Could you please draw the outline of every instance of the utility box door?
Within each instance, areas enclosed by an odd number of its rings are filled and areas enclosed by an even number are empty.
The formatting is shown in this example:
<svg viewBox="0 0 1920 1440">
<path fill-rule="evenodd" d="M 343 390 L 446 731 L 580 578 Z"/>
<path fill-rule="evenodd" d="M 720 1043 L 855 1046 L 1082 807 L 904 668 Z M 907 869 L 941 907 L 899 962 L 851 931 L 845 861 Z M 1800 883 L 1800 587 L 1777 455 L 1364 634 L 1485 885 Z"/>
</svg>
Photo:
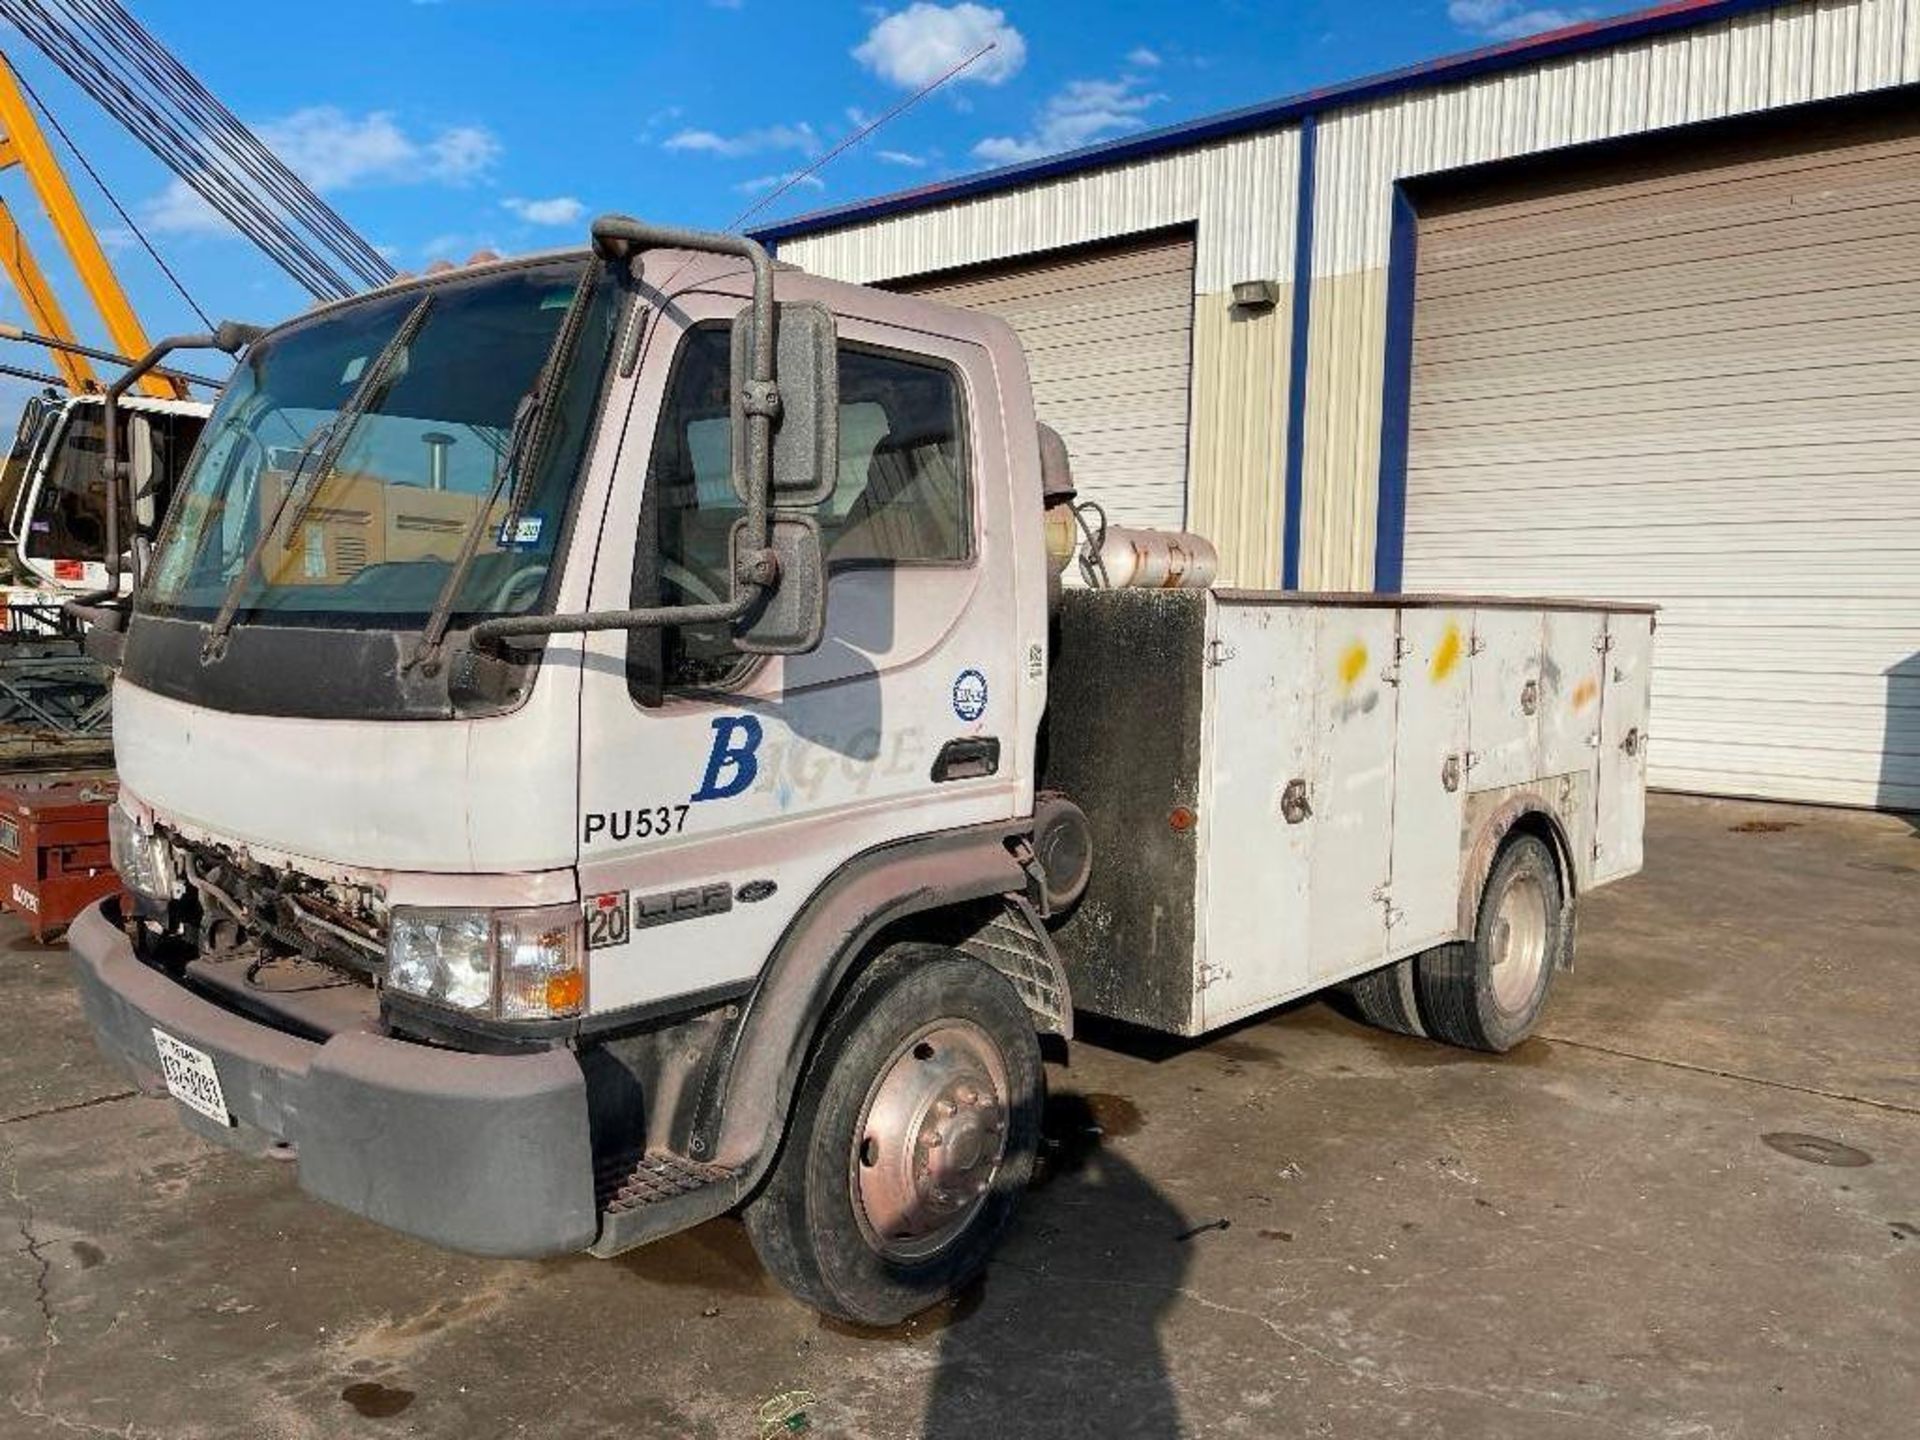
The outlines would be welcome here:
<svg viewBox="0 0 1920 1440">
<path fill-rule="evenodd" d="M 1315 611 L 1316 642 L 1312 772 L 1308 790 L 1312 813 L 1298 828 L 1306 830 L 1311 851 L 1310 954 L 1315 979 L 1349 973 L 1362 960 L 1384 965 L 1387 958 L 1386 904 L 1391 861 L 1394 738 L 1397 706 L 1396 664 L 1397 614 L 1389 608 L 1324 608 Z"/>
<path fill-rule="evenodd" d="M 1392 853 L 1389 919 L 1392 951 L 1397 954 L 1449 941 L 1457 930 L 1467 776 L 1468 712 L 1472 613 L 1464 609 L 1410 608 L 1401 613 L 1399 717 L 1394 756 Z"/>
<path fill-rule="evenodd" d="M 1543 621 L 1539 610 L 1489 607 L 1475 613 L 1471 689 L 1469 789 L 1477 791 L 1529 782 L 1538 776 L 1538 698 Z"/>
<path fill-rule="evenodd" d="M 1540 739 L 1540 775 L 1547 776 L 1591 772 L 1598 744 L 1603 683 L 1602 662 L 1607 616 L 1598 610 L 1551 610 L 1544 615 L 1540 681 L 1537 704 Z"/>
<path fill-rule="evenodd" d="M 1642 613 L 1617 613 L 1607 616 L 1601 704 L 1599 774 L 1593 883 L 1602 883 L 1642 868 L 1653 616 Z"/>
<path fill-rule="evenodd" d="M 1209 606 L 1215 629 L 1208 651 L 1208 737 L 1201 783 L 1202 953 L 1198 979 L 1202 1028 L 1212 1028 L 1277 1002 L 1309 985 L 1309 869 L 1311 821 L 1289 824 L 1284 805 L 1287 784 L 1308 777 L 1315 625 L 1313 612 L 1294 606 Z"/>
</svg>

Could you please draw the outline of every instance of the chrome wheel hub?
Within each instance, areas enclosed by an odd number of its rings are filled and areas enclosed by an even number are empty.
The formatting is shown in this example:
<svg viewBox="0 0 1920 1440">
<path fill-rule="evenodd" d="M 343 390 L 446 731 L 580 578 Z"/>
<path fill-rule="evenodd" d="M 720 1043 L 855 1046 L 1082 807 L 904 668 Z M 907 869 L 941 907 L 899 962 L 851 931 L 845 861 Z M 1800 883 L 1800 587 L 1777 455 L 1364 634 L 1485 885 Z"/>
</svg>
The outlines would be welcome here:
<svg viewBox="0 0 1920 1440">
<path fill-rule="evenodd" d="M 855 1212 L 870 1244 L 888 1259 L 911 1261 L 930 1257 L 959 1235 L 986 1201 L 1007 1149 L 1008 1087 L 1003 1057 L 990 1035 L 969 1021 L 945 1020 L 925 1028 L 902 1045 L 880 1071 L 869 1090 L 853 1138 L 850 1171 Z"/>
<path fill-rule="evenodd" d="M 1548 959 L 1549 911 L 1546 893 L 1537 875 L 1517 874 L 1508 886 L 1493 920 L 1488 947 L 1491 963 L 1491 979 L 1496 1001 L 1505 1013 L 1520 1013 L 1529 1003 Z"/>
</svg>

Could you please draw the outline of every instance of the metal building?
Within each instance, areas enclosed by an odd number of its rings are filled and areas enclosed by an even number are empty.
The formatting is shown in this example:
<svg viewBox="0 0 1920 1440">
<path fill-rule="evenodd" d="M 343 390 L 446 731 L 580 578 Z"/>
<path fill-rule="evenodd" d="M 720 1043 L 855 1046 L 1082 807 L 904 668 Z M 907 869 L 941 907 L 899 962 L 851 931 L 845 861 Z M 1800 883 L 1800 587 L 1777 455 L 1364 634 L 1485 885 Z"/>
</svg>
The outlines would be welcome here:
<svg viewBox="0 0 1920 1440">
<path fill-rule="evenodd" d="M 1216 541 L 1228 584 L 1316 589 L 1440 589 L 1655 600 L 1662 605 L 1651 758 L 1654 783 L 1685 790 L 1920 809 L 1920 0 L 1689 0 L 783 223 L 759 232 L 785 258 L 819 273 L 927 292 L 1003 314 L 1027 342 L 1040 410 L 1069 440 L 1082 488 L 1127 523 L 1190 526 Z"/>
</svg>

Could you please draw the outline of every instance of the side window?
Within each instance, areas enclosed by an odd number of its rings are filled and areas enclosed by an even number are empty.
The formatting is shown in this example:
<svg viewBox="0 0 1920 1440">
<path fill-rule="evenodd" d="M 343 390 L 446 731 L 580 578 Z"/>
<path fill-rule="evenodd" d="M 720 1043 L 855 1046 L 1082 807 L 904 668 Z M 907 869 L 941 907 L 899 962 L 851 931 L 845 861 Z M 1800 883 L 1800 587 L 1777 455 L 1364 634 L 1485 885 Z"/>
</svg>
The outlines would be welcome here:
<svg viewBox="0 0 1920 1440">
<path fill-rule="evenodd" d="M 959 381 L 953 370 L 936 362 L 843 345 L 839 351 L 840 449 L 836 490 L 816 508 L 830 569 L 963 562 L 971 558 L 973 498 Z M 635 563 L 634 606 L 714 604 L 727 596 L 731 529 L 745 511 L 732 489 L 729 407 L 729 331 L 724 325 L 697 328 L 683 341 L 669 385 L 649 462 Z M 724 685 L 742 662 L 726 626 L 673 628 L 661 633 L 663 678 L 670 688 Z"/>
</svg>

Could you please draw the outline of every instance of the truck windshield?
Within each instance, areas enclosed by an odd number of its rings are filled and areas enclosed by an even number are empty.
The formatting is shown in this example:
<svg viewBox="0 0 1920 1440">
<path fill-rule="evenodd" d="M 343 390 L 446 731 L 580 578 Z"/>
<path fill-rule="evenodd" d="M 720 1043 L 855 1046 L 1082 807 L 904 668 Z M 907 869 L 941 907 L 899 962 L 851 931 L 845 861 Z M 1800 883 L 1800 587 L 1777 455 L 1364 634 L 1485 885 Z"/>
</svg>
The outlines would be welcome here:
<svg viewBox="0 0 1920 1440">
<path fill-rule="evenodd" d="M 273 527 L 238 597 L 238 615 L 269 616 L 275 624 L 404 625 L 421 623 L 432 610 L 472 527 L 487 527 L 450 608 L 456 617 L 519 613 L 539 607 L 548 591 L 553 557 L 592 422 L 616 319 L 618 287 L 595 286 L 561 374 L 537 419 L 531 403 L 590 262 L 573 258 L 455 277 L 354 302 L 268 337 L 250 350 L 230 381 L 166 519 L 141 608 L 196 619 L 215 615 L 268 526 Z M 514 431 L 517 416 L 525 429 L 544 429 L 544 443 L 531 447 Z M 525 473 L 502 477 L 511 458 Z M 342 414 L 357 394 L 361 409 Z"/>
</svg>

